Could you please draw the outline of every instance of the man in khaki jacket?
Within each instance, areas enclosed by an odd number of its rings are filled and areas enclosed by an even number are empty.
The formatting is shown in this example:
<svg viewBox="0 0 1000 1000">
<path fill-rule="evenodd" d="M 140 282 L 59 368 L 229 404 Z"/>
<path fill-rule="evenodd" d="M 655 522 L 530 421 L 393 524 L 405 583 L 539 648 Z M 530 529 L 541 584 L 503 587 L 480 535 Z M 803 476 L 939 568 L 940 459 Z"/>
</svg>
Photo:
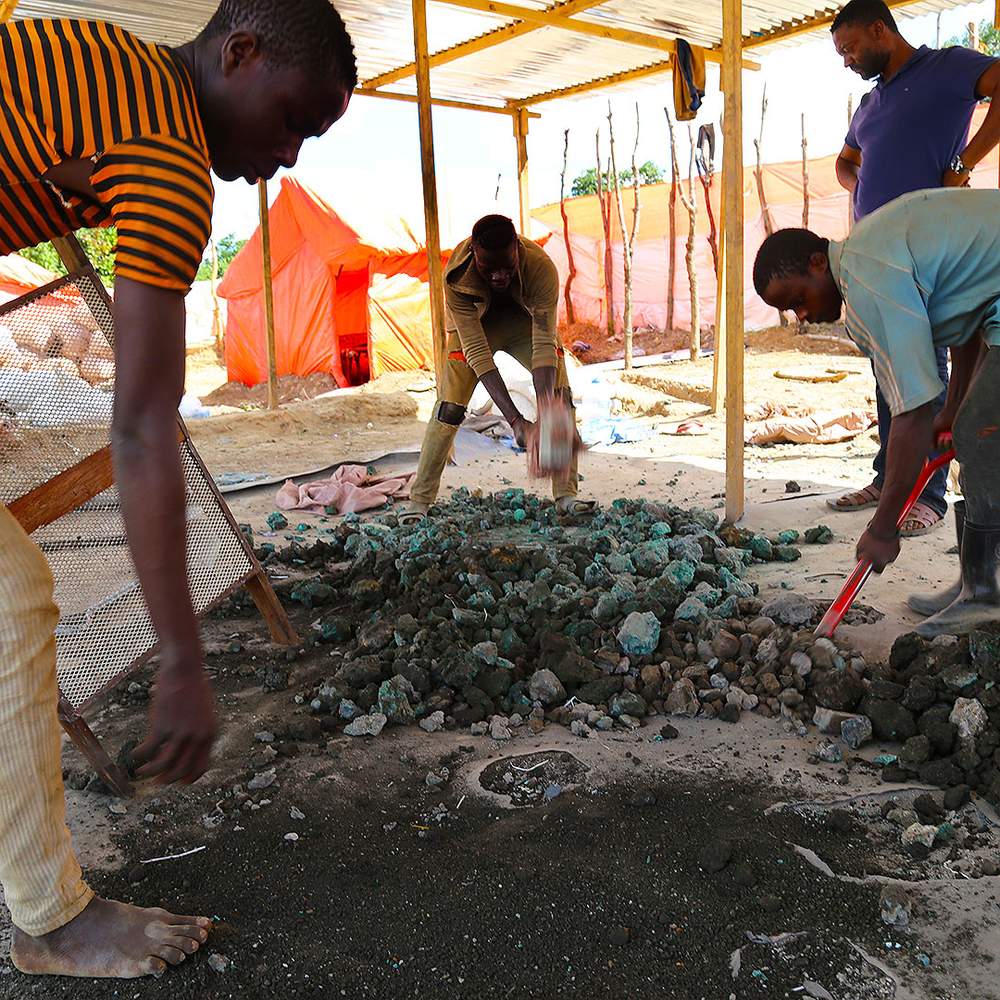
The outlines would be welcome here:
<svg viewBox="0 0 1000 1000">
<path fill-rule="evenodd" d="M 418 520 L 435 500 L 451 447 L 477 382 L 481 381 L 495 404 L 512 427 L 517 444 L 525 448 L 535 427 L 519 412 L 493 360 L 495 351 L 506 352 L 531 372 L 538 401 L 560 395 L 568 407 L 572 408 L 572 397 L 556 326 L 559 285 L 557 268 L 542 248 L 530 240 L 519 238 L 510 218 L 489 214 L 474 225 L 471 238 L 457 245 L 444 274 L 447 312 L 447 358 L 434 415 L 427 428 L 416 476 L 411 489 L 411 506 L 403 520 Z M 552 476 L 553 495 L 560 514 L 586 513 L 594 504 L 577 500 L 577 466 L 575 457 L 567 474 Z"/>
</svg>

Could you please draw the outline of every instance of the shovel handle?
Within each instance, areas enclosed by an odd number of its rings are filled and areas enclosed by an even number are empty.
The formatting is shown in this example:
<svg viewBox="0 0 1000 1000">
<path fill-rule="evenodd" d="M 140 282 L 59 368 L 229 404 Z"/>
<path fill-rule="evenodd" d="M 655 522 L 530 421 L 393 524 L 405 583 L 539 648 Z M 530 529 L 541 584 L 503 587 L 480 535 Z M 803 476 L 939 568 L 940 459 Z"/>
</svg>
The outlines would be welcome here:
<svg viewBox="0 0 1000 1000">
<path fill-rule="evenodd" d="M 845 616 L 873 571 L 873 565 L 870 560 L 862 559 L 857 565 L 817 627 L 814 634 L 818 637 L 830 638 Z M 926 463 L 897 520 L 897 529 L 901 528 L 934 473 L 955 458 L 955 450 L 950 448 L 942 454 Z M 950 443 L 951 434 L 940 436 L 938 444 Z"/>
</svg>

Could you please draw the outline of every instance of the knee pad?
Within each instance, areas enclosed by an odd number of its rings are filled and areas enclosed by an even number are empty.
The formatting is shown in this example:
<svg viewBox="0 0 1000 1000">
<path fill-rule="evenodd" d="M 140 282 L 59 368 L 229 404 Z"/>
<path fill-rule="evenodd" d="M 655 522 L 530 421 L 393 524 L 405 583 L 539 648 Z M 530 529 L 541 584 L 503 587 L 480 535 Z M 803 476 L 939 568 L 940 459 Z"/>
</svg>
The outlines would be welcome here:
<svg viewBox="0 0 1000 1000">
<path fill-rule="evenodd" d="M 466 413 L 466 407 L 451 402 L 441 401 L 438 405 L 436 417 L 438 421 L 451 426 L 459 426 L 464 420 Z"/>
</svg>

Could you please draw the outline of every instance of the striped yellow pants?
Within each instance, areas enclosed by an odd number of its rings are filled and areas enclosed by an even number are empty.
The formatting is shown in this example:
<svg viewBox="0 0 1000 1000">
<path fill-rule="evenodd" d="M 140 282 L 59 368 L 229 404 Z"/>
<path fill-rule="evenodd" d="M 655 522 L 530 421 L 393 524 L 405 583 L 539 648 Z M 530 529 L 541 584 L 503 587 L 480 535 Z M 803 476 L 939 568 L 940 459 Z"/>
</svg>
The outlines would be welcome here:
<svg viewBox="0 0 1000 1000">
<path fill-rule="evenodd" d="M 53 599 L 53 580 L 47 561 L 6 508 L 0 505 L 0 882 L 14 925 L 31 936 L 41 936 L 68 923 L 87 906 L 94 894 L 82 880 L 66 824 L 60 753 L 61 737 L 57 714 L 58 695 L 54 630 L 59 618 Z"/>
</svg>

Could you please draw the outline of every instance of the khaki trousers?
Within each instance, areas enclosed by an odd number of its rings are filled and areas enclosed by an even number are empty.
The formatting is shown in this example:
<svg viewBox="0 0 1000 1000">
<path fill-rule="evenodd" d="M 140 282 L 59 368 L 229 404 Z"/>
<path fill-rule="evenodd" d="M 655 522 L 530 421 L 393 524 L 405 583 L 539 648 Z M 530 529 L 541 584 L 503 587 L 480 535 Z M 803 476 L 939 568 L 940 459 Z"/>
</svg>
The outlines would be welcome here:
<svg viewBox="0 0 1000 1000">
<path fill-rule="evenodd" d="M 94 894 L 83 881 L 66 824 L 61 762 L 61 736 L 57 713 L 58 696 L 55 635 L 59 614 L 53 600 L 53 580 L 47 561 L 6 508 L 0 505 L 0 881 L 13 924 L 28 935 L 39 937 L 68 923 L 88 905 Z"/>
<path fill-rule="evenodd" d="M 478 381 L 476 374 L 466 361 L 456 331 L 448 331 L 447 356 L 442 384 L 438 391 L 437 404 L 423 441 L 417 472 L 410 491 L 411 499 L 415 502 L 430 504 L 434 502 L 438 494 L 442 475 L 459 426 L 442 422 L 438 416 L 441 402 L 456 404 L 464 408 L 468 405 Z M 531 319 L 525 311 L 514 303 L 503 309 L 492 308 L 483 319 L 483 326 L 492 352 L 504 351 L 530 372 L 532 364 L 532 344 Z M 577 459 L 575 454 L 571 469 L 566 477 L 552 477 L 552 490 L 554 499 L 577 496 L 578 490 Z M 557 368 L 556 390 L 569 390 L 569 383 L 563 356 L 560 351 Z"/>
</svg>

